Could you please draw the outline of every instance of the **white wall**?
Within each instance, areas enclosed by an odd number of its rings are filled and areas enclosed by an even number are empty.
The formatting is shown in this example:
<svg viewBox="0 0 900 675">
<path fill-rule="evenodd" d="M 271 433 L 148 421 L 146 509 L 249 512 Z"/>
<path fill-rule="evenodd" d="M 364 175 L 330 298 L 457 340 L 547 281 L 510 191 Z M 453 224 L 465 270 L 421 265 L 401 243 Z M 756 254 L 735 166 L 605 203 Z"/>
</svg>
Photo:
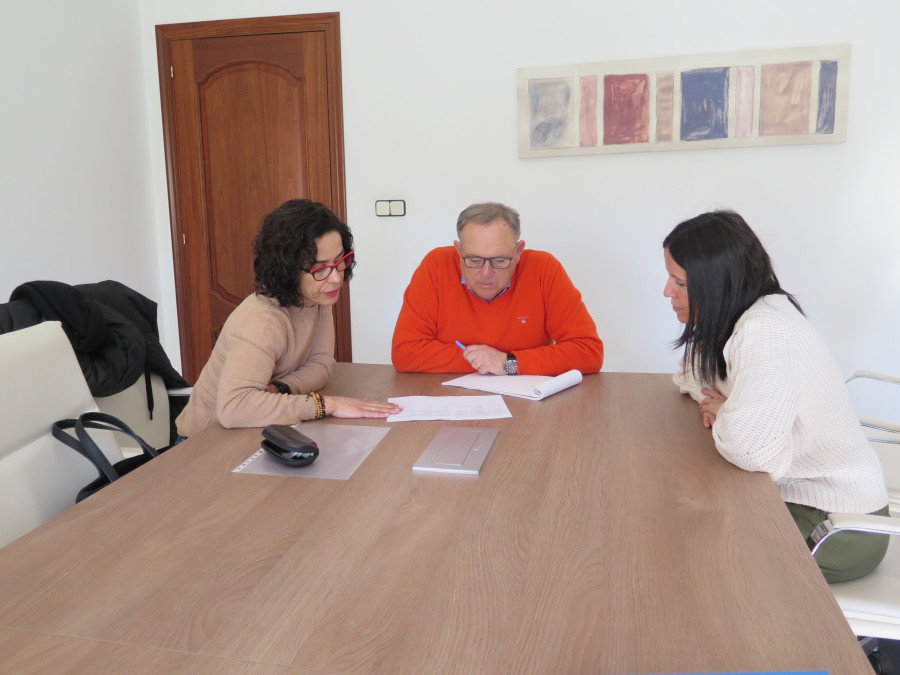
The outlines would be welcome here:
<svg viewBox="0 0 900 675">
<path fill-rule="evenodd" d="M 90 17 L 62 2 L 30 4 L 4 25 L 2 49 L 8 62 L 39 39 L 43 45 L 30 71 L 7 69 L 18 100 L 3 103 L 5 232 L 23 242 L 0 251 L 0 296 L 24 278 L 52 277 L 72 281 L 118 278 L 159 299 L 164 343 L 177 362 L 178 340 L 154 37 L 155 24 L 339 10 L 341 15 L 348 219 L 356 237 L 360 263 L 352 292 L 354 359 L 387 363 L 392 329 L 409 276 L 426 250 L 453 241 L 456 214 L 470 202 L 491 199 L 507 202 L 521 211 L 526 243 L 559 256 L 582 291 L 607 346 L 606 370 L 670 371 L 675 359 L 667 344 L 679 331 L 663 292 L 662 238 L 678 221 L 714 207 L 731 207 L 743 213 L 768 247 L 784 286 L 795 293 L 834 351 L 844 371 L 867 367 L 900 372 L 897 338 L 900 333 L 900 207 L 897 200 L 900 146 L 891 115 L 900 105 L 892 79 L 900 54 L 894 34 L 900 11 L 894 0 L 736 3 L 659 0 L 625 3 L 519 0 L 396 1 L 344 0 L 87 0 Z M 811 45 L 850 42 L 852 63 L 848 142 L 838 145 L 625 154 L 519 160 L 516 145 L 516 69 L 522 67 Z M 380 198 L 406 198 L 409 215 L 398 219 L 376 218 L 373 201 Z M 97 240 L 107 241 L 112 254 L 91 250 Z"/>
<path fill-rule="evenodd" d="M 667 344 L 679 331 L 662 291 L 664 280 L 660 241 L 679 220 L 714 207 L 732 207 L 743 213 L 768 246 L 783 284 L 797 295 L 847 371 L 864 366 L 900 371 L 895 335 L 900 334 L 900 208 L 895 197 L 900 146 L 889 112 L 900 108 L 897 89 L 880 86 L 900 60 L 894 32 L 900 13 L 892 0 L 855 5 L 838 0 L 791 2 L 764 0 L 753 5 L 717 2 L 555 3 L 552 10 L 537 0 L 422 2 L 339 0 L 328 2 L 239 2 L 159 0 L 142 3 L 149 114 L 158 111 L 155 56 L 150 39 L 153 24 L 237 17 L 340 10 L 341 14 L 348 219 L 356 236 L 359 264 L 351 294 L 355 361 L 389 362 L 390 337 L 406 283 L 424 251 L 453 240 L 456 214 L 471 201 L 503 200 L 521 211 L 527 245 L 549 250 L 562 259 L 583 293 L 607 347 L 607 370 L 669 371 L 674 358 Z M 850 43 L 853 47 L 848 143 L 835 145 L 654 153 L 519 160 L 516 145 L 516 70 L 520 67 L 824 44 Z M 154 121 L 150 136 L 159 233 L 167 229 L 161 136 Z M 406 198 L 409 215 L 398 219 L 376 218 L 373 203 L 378 198 Z"/>
<path fill-rule="evenodd" d="M 155 208 L 151 200 L 146 91 L 137 2 L 113 0 L 86 0 L 79 2 L 38 0 L 18 3 L 5 2 L 0 10 L 0 59 L 4 65 L 0 101 L 0 192 L 2 243 L 0 247 L 0 302 L 5 302 L 14 288 L 23 282 L 42 279 L 79 283 L 116 279 L 155 299 L 160 296 Z"/>
</svg>

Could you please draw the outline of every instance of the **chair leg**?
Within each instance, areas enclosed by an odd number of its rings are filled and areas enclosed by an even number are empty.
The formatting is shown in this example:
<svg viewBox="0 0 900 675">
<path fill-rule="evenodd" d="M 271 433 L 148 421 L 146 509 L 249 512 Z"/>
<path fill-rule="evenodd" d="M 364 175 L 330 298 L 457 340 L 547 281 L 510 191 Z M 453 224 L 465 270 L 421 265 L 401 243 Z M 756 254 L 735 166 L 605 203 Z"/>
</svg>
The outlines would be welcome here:
<svg viewBox="0 0 900 675">
<path fill-rule="evenodd" d="M 888 655 L 880 651 L 877 638 L 867 637 L 858 637 L 859 644 L 873 669 L 873 672 L 877 675 L 894 675 L 896 671 L 892 662 Z"/>
</svg>

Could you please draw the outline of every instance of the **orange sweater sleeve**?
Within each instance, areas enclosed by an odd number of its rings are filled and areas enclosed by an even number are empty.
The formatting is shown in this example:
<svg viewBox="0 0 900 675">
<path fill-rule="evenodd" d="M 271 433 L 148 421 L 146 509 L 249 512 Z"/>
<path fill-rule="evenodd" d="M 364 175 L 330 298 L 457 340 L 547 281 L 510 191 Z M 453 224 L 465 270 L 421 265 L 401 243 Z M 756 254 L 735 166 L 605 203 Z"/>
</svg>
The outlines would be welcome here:
<svg viewBox="0 0 900 675">
<path fill-rule="evenodd" d="M 473 368 L 463 357 L 461 348 L 452 340 L 438 339 L 440 302 L 449 298 L 445 267 L 438 263 L 442 249 L 437 249 L 427 255 L 415 272 L 404 294 L 403 304 L 396 324 L 392 342 L 392 362 L 396 370 L 403 372 L 459 373 L 474 372 Z M 458 273 L 455 280 L 456 285 L 461 285 Z"/>
</svg>

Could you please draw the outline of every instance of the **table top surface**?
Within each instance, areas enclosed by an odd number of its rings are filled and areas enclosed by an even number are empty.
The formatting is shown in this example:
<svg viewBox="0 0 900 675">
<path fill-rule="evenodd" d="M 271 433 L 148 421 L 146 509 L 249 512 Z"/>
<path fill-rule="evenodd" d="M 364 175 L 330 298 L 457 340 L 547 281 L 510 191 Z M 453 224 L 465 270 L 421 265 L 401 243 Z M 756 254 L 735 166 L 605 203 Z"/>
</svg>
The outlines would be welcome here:
<svg viewBox="0 0 900 675">
<path fill-rule="evenodd" d="M 539 402 L 505 397 L 512 419 L 391 423 L 372 420 L 325 420 L 303 424 L 390 425 L 390 431 L 348 481 L 232 473 L 260 445 L 260 429 L 227 430 L 212 426 L 0 551 L 0 669 L 4 672 L 117 672 L 366 673 L 666 673 L 797 670 L 869 674 L 869 667 L 768 475 L 741 471 L 720 458 L 691 401 L 678 393 L 667 374 L 604 373 L 586 376 L 580 385 Z M 500 433 L 479 476 L 424 474 L 410 469 L 441 426 L 499 427 Z M 480 395 L 439 384 L 453 376 L 396 374 L 390 366 L 339 363 L 325 392 L 381 399 L 405 395 Z"/>
</svg>

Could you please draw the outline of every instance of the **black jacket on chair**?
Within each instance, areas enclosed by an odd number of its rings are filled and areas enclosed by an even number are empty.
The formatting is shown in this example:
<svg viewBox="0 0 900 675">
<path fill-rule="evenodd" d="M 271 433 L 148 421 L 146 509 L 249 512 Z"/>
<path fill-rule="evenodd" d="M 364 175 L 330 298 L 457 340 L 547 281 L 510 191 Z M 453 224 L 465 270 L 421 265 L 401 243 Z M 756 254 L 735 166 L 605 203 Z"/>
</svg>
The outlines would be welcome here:
<svg viewBox="0 0 900 675">
<path fill-rule="evenodd" d="M 42 321 L 40 314 L 34 306 L 27 300 L 20 300 L 0 305 L 0 334 L 6 333 L 36 325 Z"/>
<path fill-rule="evenodd" d="M 0 331 L 4 332 L 33 325 L 45 320 L 59 320 L 72 345 L 93 396 L 104 397 L 119 393 L 135 383 L 143 372 L 154 372 L 161 375 L 169 387 L 187 386 L 186 382 L 172 367 L 159 341 L 156 319 L 156 304 L 125 285 L 112 281 L 74 286 L 54 281 L 33 281 L 18 286 L 11 295 L 9 303 L 0 306 Z"/>
<path fill-rule="evenodd" d="M 105 306 L 117 312 L 124 317 L 142 333 L 146 349 L 145 369 L 162 377 L 168 389 L 185 387 L 189 386 L 182 376 L 173 367 L 160 342 L 157 318 L 157 304 L 136 291 L 117 281 L 108 280 L 91 284 L 81 284 L 74 287 Z"/>
</svg>

